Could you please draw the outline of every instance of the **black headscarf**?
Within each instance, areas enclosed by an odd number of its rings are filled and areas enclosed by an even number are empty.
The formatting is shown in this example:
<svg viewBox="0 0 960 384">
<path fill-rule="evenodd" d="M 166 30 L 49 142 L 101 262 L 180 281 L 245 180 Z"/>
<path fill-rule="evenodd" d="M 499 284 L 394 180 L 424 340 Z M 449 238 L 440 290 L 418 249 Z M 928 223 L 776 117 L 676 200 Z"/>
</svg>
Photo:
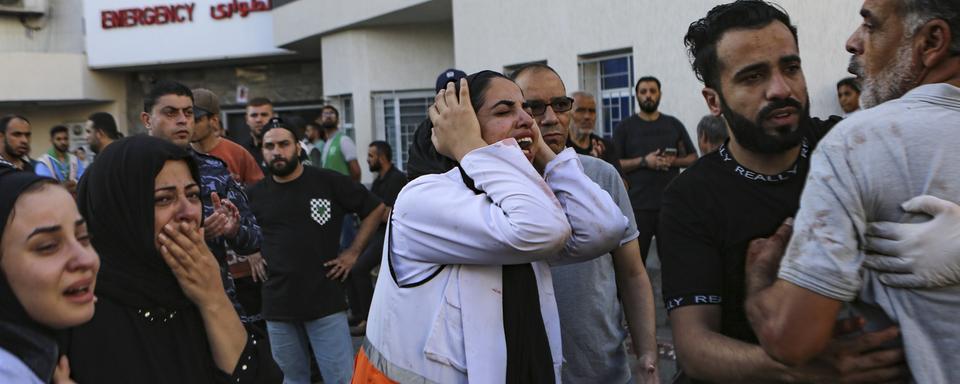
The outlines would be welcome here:
<svg viewBox="0 0 960 384">
<path fill-rule="evenodd" d="M 0 270 L 0 347 L 19 358 L 42 382 L 50 382 L 58 359 L 58 352 L 54 330 L 33 320 L 19 301 L 11 288 L 4 272 Z M 0 237 L 3 234 L 11 213 L 18 199 L 28 188 L 37 183 L 53 180 L 30 173 L 17 170 L 4 164 L 0 164 Z"/>
<path fill-rule="evenodd" d="M 181 160 L 186 162 L 194 179 L 200 181 L 196 163 L 187 151 L 162 139 L 145 136 L 135 136 L 114 142 L 105 149 L 86 172 L 79 185 L 78 203 L 81 214 L 86 218 L 93 245 L 100 255 L 101 265 L 98 277 L 97 294 L 111 299 L 125 306 L 142 308 L 159 307 L 172 310 L 193 305 L 184 295 L 170 269 L 163 260 L 155 245 L 154 232 L 154 180 L 167 161 Z"/>
<path fill-rule="evenodd" d="M 555 382 L 552 357 L 540 307 L 536 277 L 531 264 L 518 264 L 502 266 L 502 293 L 503 319 L 507 364 L 505 383 Z M 432 122 L 427 118 L 416 130 L 413 143 L 410 145 L 406 169 L 409 181 L 424 175 L 444 173 L 455 167 L 459 169 L 465 185 L 476 194 L 483 194 L 482 190 L 477 189 L 474 182 L 456 161 L 440 154 L 432 142 Z M 492 78 L 507 78 L 501 74 L 493 71 L 481 71 L 466 77 L 470 92 L 471 104 L 476 111 L 482 104 L 487 85 Z M 459 95 L 459 81 L 455 87 Z"/>
</svg>

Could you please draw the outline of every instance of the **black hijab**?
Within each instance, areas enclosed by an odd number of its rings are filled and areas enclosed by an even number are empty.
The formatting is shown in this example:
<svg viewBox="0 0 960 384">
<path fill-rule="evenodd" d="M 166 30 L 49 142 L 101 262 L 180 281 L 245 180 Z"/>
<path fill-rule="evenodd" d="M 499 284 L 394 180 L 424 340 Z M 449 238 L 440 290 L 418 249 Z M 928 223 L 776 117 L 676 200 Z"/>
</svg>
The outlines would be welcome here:
<svg viewBox="0 0 960 384">
<path fill-rule="evenodd" d="M 505 382 L 510 384 L 555 382 L 552 356 L 540 308 L 537 281 L 531 264 L 516 264 L 502 266 L 502 295 L 503 317 L 507 365 Z M 410 181 L 422 175 L 444 173 L 456 167 L 459 169 L 465 185 L 476 194 L 483 194 L 482 190 L 477 189 L 474 182 L 456 161 L 440 154 L 432 142 L 432 123 L 428 118 L 417 129 L 414 135 L 414 142 L 410 145 L 406 170 Z M 475 73 L 466 77 L 470 92 L 471 105 L 476 110 L 484 103 L 483 96 L 490 81 L 495 78 L 507 78 L 500 73 L 488 70 Z M 459 95 L 459 81 L 455 87 Z"/>
<path fill-rule="evenodd" d="M 20 359 L 42 382 L 50 382 L 58 359 L 58 351 L 54 330 L 33 320 L 19 301 L 11 288 L 4 272 L 0 270 L 0 347 Z M 19 171 L 6 164 L 0 164 L 0 237 L 3 233 L 18 198 L 30 187 L 40 182 L 52 182 L 50 178 L 41 177 L 29 172 Z"/>
<path fill-rule="evenodd" d="M 93 245 L 100 255 L 101 266 L 98 278 L 97 295 L 110 298 L 128 307 L 178 309 L 193 305 L 184 295 L 170 269 L 163 260 L 155 245 L 154 232 L 154 180 L 167 161 L 181 160 L 186 162 L 194 179 L 200 181 L 197 165 L 187 151 L 162 139 L 145 136 L 135 136 L 114 142 L 104 150 L 85 173 L 78 187 L 78 203 L 81 214 L 86 218 Z"/>
</svg>

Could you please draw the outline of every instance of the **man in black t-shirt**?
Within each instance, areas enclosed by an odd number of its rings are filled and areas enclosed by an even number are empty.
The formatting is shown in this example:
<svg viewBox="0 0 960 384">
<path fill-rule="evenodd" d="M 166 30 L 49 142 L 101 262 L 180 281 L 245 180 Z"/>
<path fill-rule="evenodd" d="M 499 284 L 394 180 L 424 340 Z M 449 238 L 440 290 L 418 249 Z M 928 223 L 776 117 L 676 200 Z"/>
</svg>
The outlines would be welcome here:
<svg viewBox="0 0 960 384">
<path fill-rule="evenodd" d="M 579 154 L 600 158 L 614 166 L 618 172 L 622 174 L 619 157 L 611 141 L 595 134 L 597 112 L 595 96 L 587 92 L 577 91 L 572 94 L 573 102 L 572 125 L 566 146 L 572 148 Z"/>
<path fill-rule="evenodd" d="M 897 336 L 894 328 L 833 344 L 833 353 L 820 356 L 814 364 L 792 368 L 771 359 L 760 346 L 744 312 L 746 251 L 750 240 L 771 235 L 785 219 L 795 214 L 808 170 L 811 151 L 838 118 L 822 121 L 810 118 L 808 96 L 796 41 L 796 31 L 785 12 L 765 2 L 748 0 L 717 6 L 704 18 L 691 24 L 685 40 L 693 58 L 696 75 L 706 84 L 702 93 L 712 114 L 723 118 L 731 134 L 729 140 L 716 151 L 706 155 L 673 181 L 664 192 L 658 236 L 658 254 L 662 263 L 663 296 L 669 315 L 684 382 L 833 382 L 841 379 L 853 382 L 877 382 L 898 381 L 904 371 L 902 350 L 876 350 Z"/>
<path fill-rule="evenodd" d="M 690 166 L 697 158 L 696 150 L 682 123 L 674 117 L 661 113 L 658 109 L 661 97 L 661 82 L 657 79 L 649 76 L 640 78 L 635 85 L 636 96 L 640 109 L 638 113 L 620 122 L 614 131 L 613 142 L 615 151 L 620 157 L 620 164 L 628 185 L 630 198 L 640 236 L 638 239 L 645 262 L 651 242 L 656 230 L 663 189 L 679 174 L 679 168 Z"/>
<path fill-rule="evenodd" d="M 382 219 L 384 208 L 378 199 L 348 177 L 333 171 L 304 166 L 297 160 L 301 151 L 295 133 L 275 118 L 263 129 L 263 156 L 269 163 L 269 176 L 250 189 L 252 207 L 263 232 L 262 253 L 269 269 L 269 279 L 263 283 L 262 292 L 263 301 L 262 312 L 270 335 L 272 353 L 287 379 L 292 382 L 310 382 L 310 373 L 306 344 L 310 343 L 325 383 L 348 383 L 353 372 L 353 350 L 345 311 L 347 307 L 341 284 Z M 337 256 L 343 218 L 346 213 L 355 213 L 364 218 L 352 245 Z"/>
<path fill-rule="evenodd" d="M 348 283 L 348 299 L 350 303 L 352 317 L 351 321 L 355 322 L 351 328 L 351 334 L 355 336 L 365 335 L 366 321 L 373 295 L 374 284 L 371 275 L 372 269 L 380 264 L 386 229 L 386 223 L 393 205 L 402 188 L 406 185 L 407 179 L 403 172 L 398 170 L 392 163 L 392 148 L 386 141 L 373 141 L 368 148 L 367 162 L 370 171 L 378 174 L 373 183 L 370 191 L 383 201 L 386 208 L 383 219 L 366 248 L 361 254 L 353 268 Z"/>
</svg>

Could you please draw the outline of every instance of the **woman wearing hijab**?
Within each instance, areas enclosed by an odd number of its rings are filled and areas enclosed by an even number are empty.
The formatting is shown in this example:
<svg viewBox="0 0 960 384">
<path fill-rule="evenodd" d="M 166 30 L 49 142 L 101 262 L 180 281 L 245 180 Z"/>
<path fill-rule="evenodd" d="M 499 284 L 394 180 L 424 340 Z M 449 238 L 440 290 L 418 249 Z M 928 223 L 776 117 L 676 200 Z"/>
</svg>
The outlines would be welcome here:
<svg viewBox="0 0 960 384">
<path fill-rule="evenodd" d="M 56 330 L 78 325 L 91 319 L 94 312 L 94 289 L 99 263 L 98 257 L 90 243 L 90 236 L 70 194 L 53 180 L 0 165 L 0 296 L 0 383 L 48 383 L 66 379 L 69 374 L 66 360 L 62 359 L 58 368 L 59 353 L 55 334 Z"/>
<path fill-rule="evenodd" d="M 485 70 L 461 80 L 458 91 L 452 83 L 438 94 L 430 110 L 433 133 L 419 132 L 412 151 L 425 150 L 429 153 L 410 154 L 412 169 L 444 172 L 424 175 L 410 182 L 399 194 L 392 214 L 381 271 L 390 271 L 378 280 L 367 328 L 367 341 L 357 358 L 354 382 L 545 383 L 557 381 L 562 360 L 558 318 L 548 263 L 573 263 L 596 257 L 616 248 L 627 227 L 626 219 L 608 194 L 586 176 L 572 148 L 555 155 L 543 142 L 538 127 L 524 107 L 524 99 L 519 87 L 500 73 Z M 414 164 L 423 160 L 434 164 Z"/>
<path fill-rule="evenodd" d="M 224 291 L 217 262 L 204 243 L 198 169 L 189 153 L 173 144 L 157 138 L 136 136 L 115 142 L 103 151 L 80 183 L 79 204 L 102 260 L 98 290 L 97 313 L 90 322 L 71 331 L 66 342 L 74 380 L 83 383 L 280 383 L 280 373 L 261 334 L 245 328 Z"/>
</svg>

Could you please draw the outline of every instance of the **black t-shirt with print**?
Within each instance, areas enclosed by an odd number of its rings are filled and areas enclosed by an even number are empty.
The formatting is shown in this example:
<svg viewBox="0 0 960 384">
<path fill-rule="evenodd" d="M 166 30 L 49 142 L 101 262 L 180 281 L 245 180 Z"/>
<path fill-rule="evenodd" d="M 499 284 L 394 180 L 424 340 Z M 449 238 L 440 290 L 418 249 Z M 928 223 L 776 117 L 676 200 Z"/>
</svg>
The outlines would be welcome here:
<svg viewBox="0 0 960 384">
<path fill-rule="evenodd" d="M 614 149 L 621 159 L 631 159 L 645 156 L 651 152 L 675 147 L 679 158 L 696 151 L 690 138 L 681 122 L 672 116 L 661 113 L 659 118 L 654 121 L 645 121 L 635 114 L 620 122 L 614 130 L 613 141 Z M 633 210 L 655 210 L 661 207 L 661 196 L 664 189 L 679 173 L 679 167 L 672 167 L 665 171 L 659 171 L 646 168 L 635 169 L 624 174 L 629 186 L 629 194 Z"/>
<path fill-rule="evenodd" d="M 744 168 L 733 157 L 725 144 L 716 151 L 701 158 L 672 182 L 663 193 L 658 236 L 658 254 L 662 264 L 662 282 L 664 303 L 668 311 L 687 305 L 720 305 L 722 310 L 720 334 L 751 343 L 757 343 L 757 339 L 747 320 L 744 308 L 745 292 L 745 255 L 750 240 L 771 235 L 787 217 L 793 216 L 798 209 L 801 194 L 809 168 L 809 157 L 817 142 L 840 118 L 832 118 L 827 121 L 812 119 L 806 130 L 799 157 L 791 169 L 778 175 L 762 175 Z"/>
<path fill-rule="evenodd" d="M 251 207 L 263 232 L 261 252 L 268 264 L 268 279 L 262 286 L 262 313 L 265 320 L 298 321 L 317 319 L 346 309 L 341 283 L 325 277 L 329 269 L 322 264 L 337 257 L 343 218 L 346 213 L 356 213 L 365 218 L 381 202 L 360 184 L 337 172 L 304 166 L 301 177 L 287 183 L 276 183 L 272 177 L 266 177 L 249 190 Z"/>
</svg>

